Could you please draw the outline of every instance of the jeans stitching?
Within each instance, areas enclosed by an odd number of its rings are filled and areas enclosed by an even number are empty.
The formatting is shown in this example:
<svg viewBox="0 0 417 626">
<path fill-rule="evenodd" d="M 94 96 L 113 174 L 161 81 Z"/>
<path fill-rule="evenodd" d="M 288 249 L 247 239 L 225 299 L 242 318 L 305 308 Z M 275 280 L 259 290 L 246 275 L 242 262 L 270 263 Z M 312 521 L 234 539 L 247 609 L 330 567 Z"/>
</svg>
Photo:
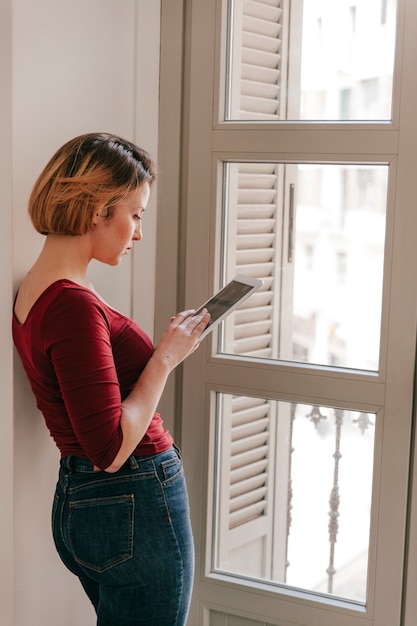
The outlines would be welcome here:
<svg viewBox="0 0 417 626">
<path fill-rule="evenodd" d="M 70 510 L 68 520 L 68 530 L 71 552 L 78 563 L 83 566 L 93 571 L 100 573 L 104 572 L 132 558 L 133 554 L 133 530 L 134 508 L 134 495 L 126 495 L 124 496 L 119 496 L 100 498 L 93 498 L 70 502 L 69 505 Z M 127 503 L 128 526 L 127 533 L 127 550 L 104 565 L 94 564 L 83 559 L 78 556 L 74 546 L 73 538 L 73 533 L 71 529 L 71 524 L 74 510 L 89 507 L 93 505 L 100 506 L 104 504 L 108 506 L 116 504 L 122 504 Z"/>
</svg>

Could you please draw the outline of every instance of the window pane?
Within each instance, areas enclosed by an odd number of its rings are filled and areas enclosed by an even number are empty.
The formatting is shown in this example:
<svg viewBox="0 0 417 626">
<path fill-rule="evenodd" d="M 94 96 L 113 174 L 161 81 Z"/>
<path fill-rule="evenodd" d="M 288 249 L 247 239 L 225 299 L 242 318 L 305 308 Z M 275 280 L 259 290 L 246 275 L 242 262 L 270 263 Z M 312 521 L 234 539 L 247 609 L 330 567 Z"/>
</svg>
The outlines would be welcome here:
<svg viewBox="0 0 417 626">
<path fill-rule="evenodd" d="M 340 409 L 218 393 L 217 397 L 217 431 L 216 470 L 217 476 L 213 562 L 214 570 L 291 586 L 322 594 L 337 596 L 365 604 L 368 559 L 375 423 L 376 415 Z"/>
<path fill-rule="evenodd" d="M 228 56 L 229 62 L 226 119 L 233 120 L 389 120 L 391 116 L 392 84 L 395 42 L 397 0 L 305 0 L 298 2 L 285 0 L 229 0 L 229 23 Z"/>
<path fill-rule="evenodd" d="M 256 276 L 264 280 L 263 288 L 248 299 L 238 311 L 228 318 L 221 333 L 220 351 L 233 354 L 378 371 L 379 357 L 388 165 L 239 163 L 229 163 L 225 165 L 223 227 L 225 236 L 223 277 L 225 282 L 238 273 Z"/>
</svg>

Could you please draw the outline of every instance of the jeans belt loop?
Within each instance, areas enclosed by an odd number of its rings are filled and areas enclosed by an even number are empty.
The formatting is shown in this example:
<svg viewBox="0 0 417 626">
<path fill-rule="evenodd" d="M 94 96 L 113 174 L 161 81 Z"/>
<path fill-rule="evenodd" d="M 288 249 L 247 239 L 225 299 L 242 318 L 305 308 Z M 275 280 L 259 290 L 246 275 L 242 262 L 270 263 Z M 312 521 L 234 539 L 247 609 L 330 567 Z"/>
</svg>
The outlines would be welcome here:
<svg viewBox="0 0 417 626">
<path fill-rule="evenodd" d="M 136 459 L 134 455 L 131 455 L 128 460 L 129 464 L 129 468 L 132 470 L 138 469 L 139 466 Z"/>
</svg>

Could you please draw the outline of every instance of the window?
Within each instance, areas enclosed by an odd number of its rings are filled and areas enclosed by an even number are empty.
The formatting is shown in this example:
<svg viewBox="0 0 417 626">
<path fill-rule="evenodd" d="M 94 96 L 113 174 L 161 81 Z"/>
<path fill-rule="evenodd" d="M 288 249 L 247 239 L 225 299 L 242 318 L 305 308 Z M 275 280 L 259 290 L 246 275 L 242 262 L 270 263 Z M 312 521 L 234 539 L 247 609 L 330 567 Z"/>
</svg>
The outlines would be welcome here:
<svg viewBox="0 0 417 626">
<path fill-rule="evenodd" d="M 391 118 L 391 97 L 395 42 L 395 11 L 383 10 L 384 19 L 383 23 L 373 6 L 377 1 L 368 2 L 361 0 L 352 6 L 348 0 L 318 2 L 311 0 L 292 2 L 288 0 L 252 0 L 245 2 L 229 1 L 229 66 L 225 120 L 344 120 L 387 120 Z"/>
<path fill-rule="evenodd" d="M 334 408 L 263 400 L 254 397 L 219 394 L 217 401 L 219 466 L 217 484 L 216 528 L 217 534 L 214 569 L 256 579 L 262 579 L 325 594 L 332 594 L 365 604 L 369 539 L 375 415 Z"/>
<path fill-rule="evenodd" d="M 397 183 L 398 99 L 392 100 L 396 14 L 391 3 L 382 31 L 378 11 L 366 11 L 370 3 L 356 2 L 355 32 L 348 30 L 351 0 L 339 4 L 335 13 L 335 2 L 217 1 L 215 13 L 210 3 L 195 0 L 188 19 L 191 29 L 187 179 L 183 189 L 187 204 L 186 227 L 185 303 L 191 307 L 223 284 L 235 271 L 260 272 L 266 285 L 184 364 L 182 446 L 189 464 L 189 483 L 198 551 L 196 593 L 190 624 L 294 623 L 312 625 L 399 623 L 403 559 L 407 457 L 412 390 L 397 369 L 415 358 L 404 330 L 416 334 L 406 304 L 410 302 L 395 255 L 406 219 L 394 210 L 409 179 Z M 380 45 L 380 59 L 364 57 L 364 23 Z M 354 500 L 359 523 L 349 538 L 349 514 Z M 344 89 L 351 93 L 341 118 L 340 95 Z M 382 107 L 371 113 L 377 84 Z M 325 73 L 315 69 L 324 57 L 330 61 Z M 298 561 L 297 542 L 307 539 Z M 310 564 L 307 553 L 311 549 L 315 557 Z"/>
<path fill-rule="evenodd" d="M 220 353 L 294 361 L 300 358 L 299 346 L 304 345 L 306 362 L 325 365 L 334 364 L 334 346 L 338 345 L 337 364 L 344 367 L 378 371 L 379 360 L 388 170 L 385 164 L 373 165 L 324 164 L 234 163 L 225 163 L 221 187 L 225 190 L 222 225 L 225 241 L 223 256 L 223 279 L 226 283 L 238 272 L 264 279 L 264 286 L 227 320 L 219 349 Z M 314 266 L 305 263 L 305 249 L 314 260 Z"/>
</svg>

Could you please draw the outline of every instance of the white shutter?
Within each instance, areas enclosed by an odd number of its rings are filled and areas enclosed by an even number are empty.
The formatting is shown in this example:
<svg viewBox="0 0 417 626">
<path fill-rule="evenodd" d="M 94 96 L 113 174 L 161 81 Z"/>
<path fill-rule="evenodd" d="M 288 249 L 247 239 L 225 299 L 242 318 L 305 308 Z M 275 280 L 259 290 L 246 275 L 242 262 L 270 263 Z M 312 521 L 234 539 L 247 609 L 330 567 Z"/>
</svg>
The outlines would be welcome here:
<svg viewBox="0 0 417 626">
<path fill-rule="evenodd" d="M 227 324 L 227 342 L 233 341 L 233 352 L 246 355 L 270 358 L 276 357 L 276 348 L 273 344 L 273 338 L 279 334 L 273 331 L 273 327 L 277 322 L 276 307 L 277 281 L 280 277 L 276 275 L 276 254 L 280 255 L 280 239 L 277 235 L 281 229 L 282 216 L 278 214 L 278 198 L 281 193 L 279 186 L 280 177 L 278 165 L 266 163 L 242 163 L 238 166 L 237 187 L 237 207 L 229 207 L 229 229 L 234 228 L 233 238 L 235 249 L 235 272 L 262 278 L 264 282 L 263 288 L 248 299 Z M 235 216 L 235 220 L 230 219 L 231 213 Z"/>
<path fill-rule="evenodd" d="M 270 120 L 279 119 L 280 113 L 282 56 L 281 52 L 282 44 L 281 37 L 283 12 L 281 6 L 283 0 L 244 0 L 242 4 L 242 26 L 240 60 L 239 64 L 241 73 L 240 86 L 240 112 L 239 119 L 246 120 Z"/>
<path fill-rule="evenodd" d="M 230 454 L 230 507 L 229 528 L 233 528 L 265 514 L 266 510 L 267 476 L 267 465 L 269 442 L 269 406 L 262 400 L 237 396 L 232 399 L 232 416 Z"/>
<path fill-rule="evenodd" d="M 281 472 L 281 477 L 269 481 L 269 476 L 276 476 L 276 446 L 277 402 L 259 398 L 221 394 L 218 406 L 221 426 L 218 519 L 218 566 L 227 570 L 269 578 L 279 572 L 281 577 L 285 575 L 287 520 L 282 512 L 278 523 L 275 514 L 275 493 L 288 493 L 288 471 Z M 228 187 L 227 226 L 227 273 L 229 278 L 238 273 L 246 274 L 264 279 L 264 287 L 248 299 L 240 309 L 225 322 L 224 339 L 225 351 L 255 357 L 276 358 L 278 354 L 279 293 L 281 276 L 275 269 L 281 266 L 284 192 L 284 166 L 273 163 L 240 162 L 227 164 L 225 172 Z M 232 89 L 237 101 L 231 107 L 239 120 L 279 119 L 282 93 L 281 72 L 282 0 L 244 0 L 233 6 L 241 6 L 242 13 L 236 20 L 242 24 L 241 38 L 235 31 L 234 36 L 240 43 L 240 50 L 234 45 L 234 53 L 240 60 L 241 77 L 239 89 Z M 287 469 L 289 451 L 280 450 L 280 461 Z M 286 497 L 280 508 L 287 510 Z M 289 424 L 289 420 L 283 416 L 282 423 Z M 248 562 L 253 570 L 248 573 Z"/>
<path fill-rule="evenodd" d="M 235 251 L 233 260 L 229 259 L 227 271 L 229 276 L 239 272 L 264 279 L 264 288 L 249 299 L 225 325 L 226 350 L 244 355 L 269 358 L 277 358 L 279 333 L 273 331 L 273 325 L 278 323 L 279 276 L 275 270 L 279 263 L 281 254 L 283 218 L 284 188 L 283 166 L 267 163 L 241 163 L 228 168 L 239 168 L 229 176 L 228 255 Z M 287 0 L 234 0 L 233 5 L 233 83 L 230 90 L 232 119 L 251 120 L 279 120 L 286 98 L 286 48 L 289 35 L 289 5 Z"/>
<path fill-rule="evenodd" d="M 218 520 L 218 544 L 217 566 L 221 569 L 248 574 L 248 555 L 252 576 L 269 578 L 272 573 L 271 567 L 273 518 L 273 481 L 268 481 L 268 476 L 274 473 L 273 467 L 275 456 L 274 444 L 275 440 L 275 402 L 252 397 L 223 394 L 219 396 L 218 409 L 221 415 L 220 457 Z"/>
</svg>

